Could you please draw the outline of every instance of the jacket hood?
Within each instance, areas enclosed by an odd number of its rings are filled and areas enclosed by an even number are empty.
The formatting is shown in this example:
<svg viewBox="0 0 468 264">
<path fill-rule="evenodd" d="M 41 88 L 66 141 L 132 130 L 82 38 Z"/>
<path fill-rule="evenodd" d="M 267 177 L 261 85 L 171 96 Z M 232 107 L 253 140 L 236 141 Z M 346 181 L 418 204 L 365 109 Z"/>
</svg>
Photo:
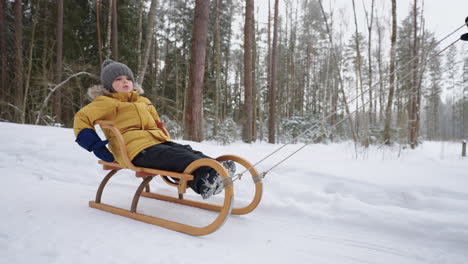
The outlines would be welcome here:
<svg viewBox="0 0 468 264">
<path fill-rule="evenodd" d="M 89 88 L 88 87 L 87 93 L 88 97 L 92 100 L 91 101 L 95 99 L 98 95 L 99 96 L 110 93 L 109 92 L 109 91 L 104 88 L 102 84 L 98 85 L 95 85 Z M 134 83 L 134 90 L 138 92 L 140 95 L 144 93 L 144 91 L 140 85 L 136 83 Z"/>
</svg>

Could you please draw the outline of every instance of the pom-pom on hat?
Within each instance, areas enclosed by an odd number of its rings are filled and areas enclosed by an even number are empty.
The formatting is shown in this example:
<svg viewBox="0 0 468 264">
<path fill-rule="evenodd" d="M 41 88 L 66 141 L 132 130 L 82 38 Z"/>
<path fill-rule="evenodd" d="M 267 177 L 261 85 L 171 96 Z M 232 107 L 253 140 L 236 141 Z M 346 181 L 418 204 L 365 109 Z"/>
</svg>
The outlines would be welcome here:
<svg viewBox="0 0 468 264">
<path fill-rule="evenodd" d="M 102 64 L 101 69 L 101 80 L 103 84 L 104 88 L 110 92 L 114 92 L 116 91 L 112 88 L 112 84 L 114 80 L 118 77 L 123 75 L 127 76 L 130 80 L 134 80 L 133 74 L 130 68 L 126 65 L 122 63 L 116 62 L 110 59 L 106 59 Z"/>
</svg>

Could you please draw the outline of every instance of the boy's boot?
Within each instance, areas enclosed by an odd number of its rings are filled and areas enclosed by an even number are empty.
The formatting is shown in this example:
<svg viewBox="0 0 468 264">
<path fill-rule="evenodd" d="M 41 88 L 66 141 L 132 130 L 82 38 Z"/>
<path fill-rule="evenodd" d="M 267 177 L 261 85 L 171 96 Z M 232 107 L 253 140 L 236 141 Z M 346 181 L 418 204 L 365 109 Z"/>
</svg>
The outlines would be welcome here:
<svg viewBox="0 0 468 264">
<path fill-rule="evenodd" d="M 207 199 L 213 195 L 215 195 L 221 192 L 224 188 L 224 184 L 221 177 L 216 171 L 216 170 L 211 169 L 204 179 L 201 179 L 200 193 L 203 198 L 203 199 Z M 221 162 L 221 163 L 227 170 L 230 177 L 233 177 L 236 170 L 236 166 L 234 162 L 230 160 L 229 160 Z"/>
</svg>

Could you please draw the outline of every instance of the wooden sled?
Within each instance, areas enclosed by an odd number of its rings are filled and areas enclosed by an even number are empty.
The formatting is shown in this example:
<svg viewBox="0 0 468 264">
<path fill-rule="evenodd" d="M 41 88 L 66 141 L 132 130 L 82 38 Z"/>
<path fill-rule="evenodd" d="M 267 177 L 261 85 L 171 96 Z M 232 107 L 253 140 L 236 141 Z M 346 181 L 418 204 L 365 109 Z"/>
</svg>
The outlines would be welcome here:
<svg viewBox="0 0 468 264">
<path fill-rule="evenodd" d="M 100 160 L 98 163 L 103 165 L 103 170 L 111 170 L 101 182 L 97 192 L 95 201 L 90 201 L 88 206 L 101 210 L 151 224 L 192 235 L 198 236 L 210 234 L 220 228 L 225 222 L 230 214 L 242 215 L 252 212 L 258 205 L 261 199 L 262 193 L 262 179 L 250 163 L 241 157 L 233 155 L 223 155 L 214 160 L 206 158 L 197 160 L 193 162 L 185 169 L 183 173 L 146 168 L 134 166 L 129 159 L 123 137 L 119 130 L 114 126 L 112 121 L 96 121 L 102 128 L 109 129 L 117 138 L 124 161 L 127 168 L 115 162 L 107 162 Z M 138 202 L 141 196 L 185 205 L 197 208 L 220 212 L 214 221 L 203 227 L 198 227 L 139 213 L 137 211 Z M 187 183 L 195 177 L 190 173 L 203 166 L 208 166 L 214 169 L 221 175 L 224 185 L 224 200 L 222 205 L 208 203 L 185 199 L 184 194 L 188 187 Z M 135 176 L 143 179 L 142 183 L 138 186 L 129 210 L 117 207 L 107 204 L 101 202 L 102 193 L 109 179 L 121 169 L 129 169 L 135 171 Z M 234 195 L 233 186 L 233 182 L 227 171 L 219 162 L 226 160 L 231 160 L 239 164 L 248 169 L 255 184 L 255 194 L 253 199 L 247 206 L 239 208 L 233 208 L 233 199 Z M 155 176 L 161 176 L 166 183 L 177 188 L 178 197 L 174 197 L 151 192 L 149 183 Z"/>
</svg>

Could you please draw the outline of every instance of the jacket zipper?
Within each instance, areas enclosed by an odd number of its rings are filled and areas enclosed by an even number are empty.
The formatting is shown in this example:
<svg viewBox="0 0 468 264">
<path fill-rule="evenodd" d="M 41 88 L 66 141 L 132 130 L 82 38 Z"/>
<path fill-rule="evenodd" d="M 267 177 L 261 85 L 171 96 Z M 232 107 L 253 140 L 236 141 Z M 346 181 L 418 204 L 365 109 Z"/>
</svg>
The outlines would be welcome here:
<svg viewBox="0 0 468 264">
<path fill-rule="evenodd" d="M 142 130 L 145 130 L 145 128 L 144 128 L 141 116 L 137 106 L 134 102 L 131 101 L 131 93 L 130 96 L 128 98 L 128 102 L 131 102 L 135 108 L 140 120 L 140 126 Z"/>
<path fill-rule="evenodd" d="M 136 111 L 140 120 L 140 126 L 142 130 L 145 130 L 145 128 L 144 128 L 142 120 L 141 115 L 136 104 L 134 103 L 132 103 L 136 109 Z"/>
</svg>

